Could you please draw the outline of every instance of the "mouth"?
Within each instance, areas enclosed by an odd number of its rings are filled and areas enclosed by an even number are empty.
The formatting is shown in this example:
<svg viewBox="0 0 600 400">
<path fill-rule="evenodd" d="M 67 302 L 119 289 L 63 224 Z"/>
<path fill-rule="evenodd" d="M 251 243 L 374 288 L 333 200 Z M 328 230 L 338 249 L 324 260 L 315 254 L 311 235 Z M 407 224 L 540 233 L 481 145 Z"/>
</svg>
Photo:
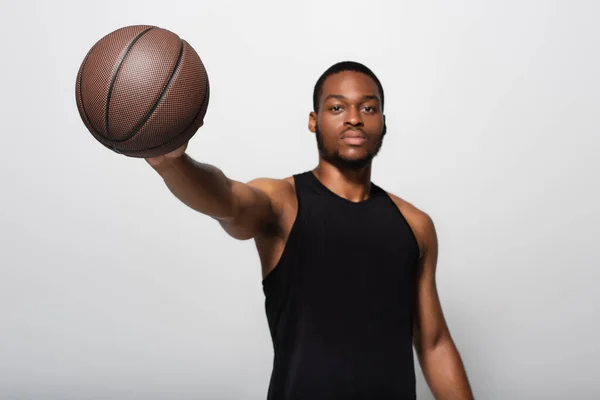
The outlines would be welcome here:
<svg viewBox="0 0 600 400">
<path fill-rule="evenodd" d="M 341 137 L 342 141 L 347 144 L 350 145 L 355 145 L 353 146 L 361 145 L 367 142 L 367 136 L 361 131 L 352 130 L 344 133 Z"/>
<path fill-rule="evenodd" d="M 360 136 L 347 136 L 342 138 L 342 141 L 346 144 L 354 146 L 359 146 L 363 144 L 367 141 L 366 137 Z"/>
</svg>

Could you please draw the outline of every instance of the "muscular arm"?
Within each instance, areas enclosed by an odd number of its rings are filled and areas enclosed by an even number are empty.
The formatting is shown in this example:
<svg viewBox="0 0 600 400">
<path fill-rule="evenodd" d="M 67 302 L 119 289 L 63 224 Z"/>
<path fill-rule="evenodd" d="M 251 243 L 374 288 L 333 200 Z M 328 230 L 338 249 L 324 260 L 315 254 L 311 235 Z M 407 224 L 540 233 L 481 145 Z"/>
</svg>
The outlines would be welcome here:
<svg viewBox="0 0 600 400">
<path fill-rule="evenodd" d="M 438 247 L 437 236 L 434 225 L 428 215 L 422 214 L 417 229 L 423 245 L 422 256 L 417 270 L 416 315 L 414 329 L 414 344 L 424 376 L 436 399 L 441 400 L 471 400 L 473 397 L 462 361 L 458 351 L 452 339 L 444 317 L 437 291 L 435 279 L 435 274 L 438 255 Z"/>
<path fill-rule="evenodd" d="M 166 159 L 157 164 L 150 164 L 161 176 L 169 189 L 180 201 L 195 210 L 216 219 L 230 236 L 242 240 L 253 238 L 265 231 L 269 225 L 277 221 L 277 212 L 270 197 L 271 193 L 280 189 L 285 182 L 272 179 L 259 179 L 252 181 L 247 184 L 230 179 L 219 169 L 211 165 L 200 163 L 194 160 L 185 153 L 179 157 L 172 159 Z"/>
</svg>

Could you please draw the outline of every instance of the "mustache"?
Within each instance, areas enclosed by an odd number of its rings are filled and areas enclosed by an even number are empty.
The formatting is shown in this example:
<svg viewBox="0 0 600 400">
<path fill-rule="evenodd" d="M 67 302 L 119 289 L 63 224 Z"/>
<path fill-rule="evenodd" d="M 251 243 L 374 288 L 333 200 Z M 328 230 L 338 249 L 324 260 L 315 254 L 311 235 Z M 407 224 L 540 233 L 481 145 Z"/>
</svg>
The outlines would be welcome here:
<svg viewBox="0 0 600 400">
<path fill-rule="evenodd" d="M 369 137 L 368 136 L 361 128 L 351 127 L 349 127 L 342 131 L 343 132 L 339 135 L 343 138 L 347 136 L 361 136 L 365 138 Z"/>
</svg>

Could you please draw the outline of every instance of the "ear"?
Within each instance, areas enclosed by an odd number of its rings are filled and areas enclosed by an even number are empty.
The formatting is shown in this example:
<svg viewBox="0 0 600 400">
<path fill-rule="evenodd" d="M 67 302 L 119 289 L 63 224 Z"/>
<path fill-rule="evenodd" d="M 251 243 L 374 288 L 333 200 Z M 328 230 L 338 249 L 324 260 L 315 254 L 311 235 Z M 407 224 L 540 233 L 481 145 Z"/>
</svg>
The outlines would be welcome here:
<svg viewBox="0 0 600 400">
<path fill-rule="evenodd" d="M 309 129 L 312 133 L 316 133 L 317 119 L 317 113 L 313 111 L 314 112 L 310 112 L 309 117 L 308 127 Z"/>
<path fill-rule="evenodd" d="M 386 135 L 387 131 L 386 118 L 384 114 L 383 117 L 383 124 L 382 137 Z"/>
</svg>

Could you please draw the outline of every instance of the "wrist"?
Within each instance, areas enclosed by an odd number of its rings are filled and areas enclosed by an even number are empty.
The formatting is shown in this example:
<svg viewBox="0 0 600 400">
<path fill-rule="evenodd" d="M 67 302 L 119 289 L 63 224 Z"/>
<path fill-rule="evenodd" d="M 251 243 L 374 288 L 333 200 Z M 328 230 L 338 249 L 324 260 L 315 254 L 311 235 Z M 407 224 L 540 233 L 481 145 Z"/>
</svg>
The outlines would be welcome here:
<svg viewBox="0 0 600 400">
<path fill-rule="evenodd" d="M 175 170 L 179 166 L 183 164 L 188 157 L 185 152 L 180 155 L 173 157 L 162 156 L 159 160 L 153 159 L 146 159 L 152 168 L 162 175 L 169 172 Z"/>
</svg>

